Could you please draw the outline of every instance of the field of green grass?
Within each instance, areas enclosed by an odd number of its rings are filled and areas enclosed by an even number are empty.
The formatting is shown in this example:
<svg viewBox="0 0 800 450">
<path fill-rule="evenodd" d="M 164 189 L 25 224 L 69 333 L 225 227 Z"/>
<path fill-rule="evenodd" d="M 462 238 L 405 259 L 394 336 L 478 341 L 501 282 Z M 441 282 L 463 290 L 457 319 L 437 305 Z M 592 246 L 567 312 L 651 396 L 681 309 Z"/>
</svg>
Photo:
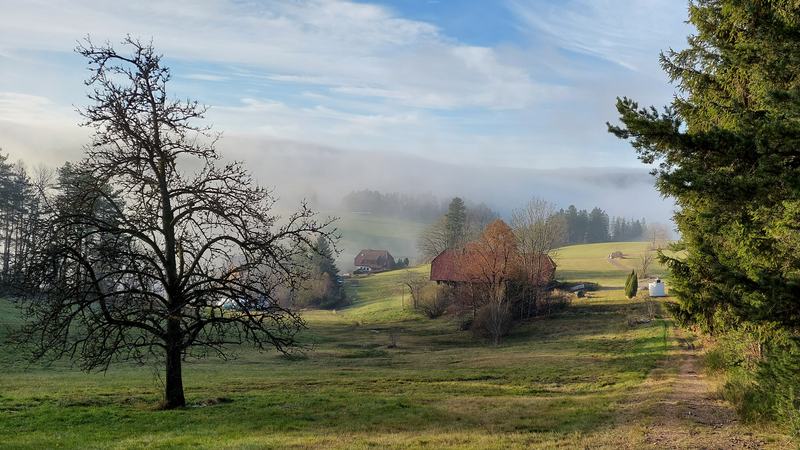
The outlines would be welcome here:
<svg viewBox="0 0 800 450">
<path fill-rule="evenodd" d="M 638 269 L 639 258 L 644 252 L 648 252 L 649 244 L 645 242 L 619 242 L 576 245 L 564 247 L 555 252 L 554 258 L 558 266 L 557 278 L 564 280 L 596 282 L 605 287 L 623 289 L 625 277 L 632 269 Z M 666 277 L 667 272 L 657 261 L 653 261 L 650 270 L 651 276 Z M 608 261 L 608 255 L 618 250 L 624 254 L 624 258 L 616 259 L 617 266 Z"/>
<path fill-rule="evenodd" d="M 230 361 L 207 360 L 185 364 L 184 379 L 189 407 L 173 411 L 155 410 L 161 391 L 158 375 L 151 367 L 115 366 L 105 374 L 84 374 L 62 362 L 49 367 L 23 363 L 13 349 L 0 347 L 0 447 L 17 448 L 174 448 L 490 448 L 636 446 L 644 439 L 640 430 L 621 423 L 618 411 L 674 342 L 665 320 L 629 327 L 627 318 L 643 313 L 643 305 L 625 300 L 618 289 L 596 291 L 550 319 L 539 319 L 520 324 L 498 348 L 490 345 L 457 328 L 454 318 L 430 320 L 404 308 L 400 287 L 405 271 L 396 271 L 359 278 L 347 288 L 355 304 L 339 311 L 312 311 L 305 314 L 309 327 L 302 337 L 308 348 L 303 357 L 288 359 L 271 353 L 263 354 L 244 348 L 238 350 L 238 358 Z M 599 281 L 603 286 L 621 287 L 626 272 L 609 264 L 605 256 L 622 245 L 633 253 L 646 243 L 577 246 L 561 249 L 558 277 L 572 281 Z M 13 327 L 19 324 L 18 313 L 8 301 L 0 301 L 0 325 Z M 398 347 L 387 347 L 394 335 Z M 426 267 L 413 269 L 425 274 Z"/>
</svg>

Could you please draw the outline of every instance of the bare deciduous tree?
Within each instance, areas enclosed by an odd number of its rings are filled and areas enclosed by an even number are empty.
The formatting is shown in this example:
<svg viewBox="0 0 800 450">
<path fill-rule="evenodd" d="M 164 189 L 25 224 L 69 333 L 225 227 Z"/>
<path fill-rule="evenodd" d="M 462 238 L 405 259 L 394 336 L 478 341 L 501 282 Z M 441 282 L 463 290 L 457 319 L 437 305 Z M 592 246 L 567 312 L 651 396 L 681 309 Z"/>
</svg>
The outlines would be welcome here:
<svg viewBox="0 0 800 450">
<path fill-rule="evenodd" d="M 422 290 L 430 283 L 427 279 L 409 270 L 406 270 L 403 282 L 404 287 L 408 287 L 410 293 L 413 309 L 417 309 L 422 301 Z"/>
<path fill-rule="evenodd" d="M 257 186 L 240 163 L 223 163 L 213 145 L 219 137 L 195 123 L 207 110 L 196 102 L 172 99 L 167 92 L 170 73 L 152 47 L 127 37 L 122 44 L 131 54 L 120 54 L 110 45 L 97 46 L 88 40 L 76 50 L 89 61 L 90 106 L 80 112 L 95 134 L 68 192 L 62 191 L 50 228 L 47 248 L 37 253 L 28 277 L 35 293 L 28 303 L 28 323 L 17 338 L 32 342 L 35 357 L 74 357 L 85 370 L 104 369 L 115 361 L 163 358 L 165 366 L 165 408 L 185 406 L 181 361 L 190 357 L 231 356 L 231 345 L 249 343 L 260 349 L 274 348 L 285 353 L 296 345 L 295 334 L 305 325 L 299 316 L 279 305 L 276 293 L 279 288 L 296 288 L 308 275 L 305 248 L 312 247 L 318 236 L 334 237 L 329 220 L 319 222 L 305 204 L 295 213 L 282 219 L 272 213 L 274 199 L 270 191 Z"/>
<path fill-rule="evenodd" d="M 420 252 L 420 255 L 425 262 L 429 262 L 442 252 L 448 248 L 447 218 L 443 215 L 438 221 L 432 224 L 425 229 L 418 238 L 417 247 Z"/>
<path fill-rule="evenodd" d="M 550 270 L 550 263 L 545 257 L 556 258 L 556 249 L 565 243 L 567 232 L 566 219 L 561 215 L 557 214 L 558 211 L 554 205 L 542 199 L 532 198 L 525 206 L 512 212 L 512 226 L 518 242 L 521 263 L 520 267 L 526 279 L 537 281 L 543 279 L 544 272 Z M 537 282 L 523 283 L 523 300 L 526 310 L 525 315 L 530 316 L 534 314 L 537 307 L 537 302 L 545 297 L 544 286 Z"/>
<path fill-rule="evenodd" d="M 650 251 L 645 251 L 639 256 L 638 267 L 639 275 L 643 278 L 648 278 L 650 268 L 655 259 L 655 253 Z"/>
<path fill-rule="evenodd" d="M 650 242 L 650 250 L 659 250 L 665 248 L 669 242 L 671 234 L 670 230 L 668 226 L 660 223 L 656 223 L 647 225 L 647 235 Z"/>
</svg>

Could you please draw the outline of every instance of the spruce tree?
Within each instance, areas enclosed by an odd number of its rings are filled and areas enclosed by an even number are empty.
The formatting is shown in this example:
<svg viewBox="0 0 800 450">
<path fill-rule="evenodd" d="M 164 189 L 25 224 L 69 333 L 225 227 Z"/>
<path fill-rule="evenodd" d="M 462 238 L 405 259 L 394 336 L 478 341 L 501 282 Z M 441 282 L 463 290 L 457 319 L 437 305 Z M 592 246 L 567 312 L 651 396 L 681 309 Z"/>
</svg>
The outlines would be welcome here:
<svg viewBox="0 0 800 450">
<path fill-rule="evenodd" d="M 713 329 L 712 316 L 721 309 L 743 320 L 780 322 L 795 329 L 800 323 L 800 225 L 800 69 L 800 9 L 792 2 L 766 1 L 755 3 L 733 0 L 696 0 L 689 6 L 689 20 L 696 29 L 685 50 L 662 53 L 662 66 L 680 91 L 670 106 L 659 111 L 655 108 L 642 108 L 630 98 L 618 99 L 617 106 L 622 126 L 608 126 L 611 133 L 630 141 L 644 163 L 654 166 L 657 186 L 662 193 L 675 199 L 681 210 L 674 216 L 686 251 L 679 257 L 661 257 L 672 272 L 671 292 L 680 299 L 680 318 Z"/>
<path fill-rule="evenodd" d="M 446 217 L 446 230 L 447 248 L 456 248 L 465 244 L 466 238 L 467 210 L 464 201 L 458 197 L 454 197 L 450 203 Z"/>
</svg>

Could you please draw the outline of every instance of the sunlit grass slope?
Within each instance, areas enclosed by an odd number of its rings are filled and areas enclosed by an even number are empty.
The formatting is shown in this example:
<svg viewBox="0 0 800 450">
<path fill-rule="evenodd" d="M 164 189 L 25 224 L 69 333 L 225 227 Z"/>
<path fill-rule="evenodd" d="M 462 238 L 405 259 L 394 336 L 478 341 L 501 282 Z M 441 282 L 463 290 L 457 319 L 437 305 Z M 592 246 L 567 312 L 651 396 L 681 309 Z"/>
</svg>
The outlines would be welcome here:
<svg viewBox="0 0 800 450">
<path fill-rule="evenodd" d="M 561 280 L 568 281 L 589 281 L 599 283 L 605 287 L 623 288 L 625 278 L 632 268 L 638 270 L 639 258 L 644 252 L 648 252 L 650 244 L 646 242 L 615 242 L 567 246 L 559 249 L 556 253 L 555 259 L 558 265 L 556 277 Z M 654 276 L 666 277 L 667 272 L 655 259 L 651 266 L 650 273 Z M 617 250 L 625 254 L 624 258 L 614 260 L 618 266 L 608 260 L 608 256 Z"/>
<path fill-rule="evenodd" d="M 106 374 L 83 374 L 62 364 L 52 367 L 22 364 L 13 349 L 0 348 L 0 447 L 29 448 L 92 448 L 101 447 L 134 448 L 492 448 L 638 446 L 644 437 L 637 429 L 619 426 L 617 411 L 673 342 L 663 321 L 629 327 L 627 317 L 641 313 L 642 305 L 624 300 L 618 290 L 599 291 L 551 318 L 529 321 L 517 327 L 503 344 L 495 348 L 458 329 L 452 319 L 428 320 L 403 308 L 400 290 L 404 270 L 363 277 L 347 289 L 356 302 L 343 310 L 307 312 L 308 329 L 301 338 L 308 347 L 304 357 L 291 359 L 241 348 L 235 361 L 206 360 L 185 365 L 185 388 L 190 407 L 175 411 L 153 411 L 162 390 L 151 367 L 116 366 Z M 561 251 L 560 273 L 569 278 L 620 286 L 624 271 L 607 267 L 606 249 L 578 245 Z M 0 301 L 0 322 L 16 325 L 17 314 L 6 301 Z M 387 347 L 395 335 L 397 348 Z M 413 269 L 424 275 L 428 267 Z"/>
</svg>

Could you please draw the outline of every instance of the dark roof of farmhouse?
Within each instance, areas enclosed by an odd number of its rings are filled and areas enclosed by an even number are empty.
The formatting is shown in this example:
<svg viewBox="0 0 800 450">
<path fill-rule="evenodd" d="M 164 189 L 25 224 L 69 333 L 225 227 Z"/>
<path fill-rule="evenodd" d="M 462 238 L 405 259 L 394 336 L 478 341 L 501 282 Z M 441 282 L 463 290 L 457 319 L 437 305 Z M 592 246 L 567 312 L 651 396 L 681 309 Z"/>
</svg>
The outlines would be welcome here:
<svg viewBox="0 0 800 450">
<path fill-rule="evenodd" d="M 359 252 L 354 261 L 355 265 L 360 266 L 367 266 L 372 265 L 381 266 L 386 264 L 393 259 L 392 255 L 386 250 L 382 250 L 364 249 Z"/>
</svg>

